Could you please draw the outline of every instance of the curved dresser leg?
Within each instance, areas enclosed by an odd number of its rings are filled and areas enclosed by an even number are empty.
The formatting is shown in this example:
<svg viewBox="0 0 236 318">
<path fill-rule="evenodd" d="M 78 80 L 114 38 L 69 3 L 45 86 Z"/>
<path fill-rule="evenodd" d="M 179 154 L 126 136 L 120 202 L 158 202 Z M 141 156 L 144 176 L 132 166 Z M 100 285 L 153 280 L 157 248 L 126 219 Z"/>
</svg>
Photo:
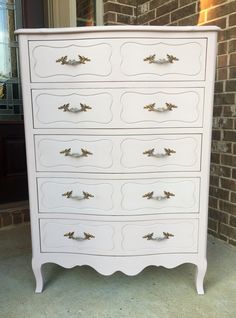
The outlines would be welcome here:
<svg viewBox="0 0 236 318">
<path fill-rule="evenodd" d="M 43 289 L 43 281 L 42 268 L 42 264 L 37 262 L 33 260 L 32 261 L 32 267 L 36 282 L 36 286 L 35 293 L 41 293 Z"/>
<path fill-rule="evenodd" d="M 207 262 L 206 260 L 199 264 L 197 265 L 196 276 L 196 286 L 197 292 L 199 295 L 203 295 L 204 293 L 204 289 L 203 285 L 204 279 L 206 273 L 207 267 Z"/>
</svg>

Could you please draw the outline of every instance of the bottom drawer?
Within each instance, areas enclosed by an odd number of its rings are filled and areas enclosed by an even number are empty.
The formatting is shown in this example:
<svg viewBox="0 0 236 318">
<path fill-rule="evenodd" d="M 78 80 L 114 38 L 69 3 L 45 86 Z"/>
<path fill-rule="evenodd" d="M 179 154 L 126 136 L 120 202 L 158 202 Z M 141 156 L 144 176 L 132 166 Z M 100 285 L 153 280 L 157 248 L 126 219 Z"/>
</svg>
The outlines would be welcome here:
<svg viewBox="0 0 236 318">
<path fill-rule="evenodd" d="M 62 219 L 40 219 L 40 225 L 41 247 L 41 252 L 75 253 L 97 255 L 119 255 L 123 256 L 134 255 L 145 255 L 167 253 L 196 253 L 198 244 L 198 219 L 171 219 L 147 221 L 106 222 L 85 221 Z"/>
</svg>

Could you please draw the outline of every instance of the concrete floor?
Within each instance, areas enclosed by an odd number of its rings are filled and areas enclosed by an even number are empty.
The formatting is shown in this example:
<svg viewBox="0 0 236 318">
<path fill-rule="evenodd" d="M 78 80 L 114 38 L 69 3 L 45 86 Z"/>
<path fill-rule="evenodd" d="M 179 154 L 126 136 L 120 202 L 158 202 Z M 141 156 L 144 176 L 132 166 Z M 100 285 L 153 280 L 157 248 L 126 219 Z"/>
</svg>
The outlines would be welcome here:
<svg viewBox="0 0 236 318">
<path fill-rule="evenodd" d="M 46 284 L 44 292 L 40 294 L 34 294 L 34 279 L 31 269 L 31 252 L 29 228 L 28 224 L 9 229 L 0 230 L 0 318 L 65 318 L 69 317 L 78 318 L 169 318 L 202 318 L 236 318 L 236 247 L 229 246 L 222 242 L 212 238 L 209 239 L 208 258 L 208 270 L 205 282 L 206 293 L 203 297 L 196 294 L 194 282 L 195 267 L 189 263 L 170 270 L 160 267 L 149 267 L 135 277 L 129 277 L 119 272 L 109 277 L 104 277 L 88 266 L 74 268 L 67 270 L 53 264 L 45 264 L 43 268 L 45 274 Z"/>
</svg>

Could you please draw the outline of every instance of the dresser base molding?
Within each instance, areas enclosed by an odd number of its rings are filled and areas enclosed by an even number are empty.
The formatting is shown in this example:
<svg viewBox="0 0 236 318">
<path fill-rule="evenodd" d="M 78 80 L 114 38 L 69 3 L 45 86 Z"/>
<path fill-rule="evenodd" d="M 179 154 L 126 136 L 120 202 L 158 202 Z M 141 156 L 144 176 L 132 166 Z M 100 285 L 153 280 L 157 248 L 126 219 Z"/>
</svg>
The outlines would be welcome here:
<svg viewBox="0 0 236 318">
<path fill-rule="evenodd" d="M 168 254 L 132 257 L 128 256 L 116 257 L 114 262 L 114 257 L 104 256 L 68 254 L 64 254 L 62 259 L 61 253 L 48 254 L 44 253 L 32 259 L 32 267 L 36 282 L 36 286 L 35 293 L 40 293 L 43 291 L 44 283 L 42 265 L 49 263 L 54 263 L 65 268 L 71 268 L 78 266 L 88 265 L 94 269 L 100 274 L 108 276 L 113 274 L 118 271 L 119 271 L 129 276 L 135 276 L 149 266 L 162 266 L 169 269 L 173 268 L 185 263 L 190 263 L 196 265 L 196 274 L 195 281 L 197 293 L 200 295 L 204 295 L 204 288 L 203 284 L 207 268 L 207 262 L 206 258 L 201 258 L 196 254 Z"/>
</svg>

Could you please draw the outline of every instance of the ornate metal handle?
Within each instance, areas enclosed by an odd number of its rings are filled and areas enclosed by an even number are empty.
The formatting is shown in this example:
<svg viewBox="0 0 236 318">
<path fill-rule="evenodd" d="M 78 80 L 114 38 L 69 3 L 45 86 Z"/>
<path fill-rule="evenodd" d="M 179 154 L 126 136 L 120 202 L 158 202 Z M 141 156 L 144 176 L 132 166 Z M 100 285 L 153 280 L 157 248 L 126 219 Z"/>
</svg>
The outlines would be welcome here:
<svg viewBox="0 0 236 318">
<path fill-rule="evenodd" d="M 66 56 L 63 56 L 56 60 L 56 63 L 60 63 L 62 65 L 70 65 L 74 66 L 80 64 L 85 64 L 87 62 L 92 61 L 89 58 L 79 55 L 78 54 L 79 60 L 72 59 L 68 59 L 68 58 L 67 54 Z"/>
<path fill-rule="evenodd" d="M 173 108 L 179 108 L 175 105 L 170 103 L 165 103 L 166 106 L 165 107 L 161 107 L 155 108 L 155 103 L 153 103 L 151 104 L 146 105 L 145 104 L 144 109 L 147 109 L 149 111 L 159 112 L 163 112 L 172 111 Z"/>
<path fill-rule="evenodd" d="M 68 237 L 68 239 L 78 240 L 79 241 L 86 240 L 90 240 L 91 238 L 95 238 L 95 236 L 89 233 L 83 232 L 84 236 L 85 237 L 81 237 L 77 236 L 79 237 L 74 236 L 74 232 L 67 232 L 69 233 L 65 233 L 64 236 L 67 237 Z"/>
<path fill-rule="evenodd" d="M 163 237 L 153 237 L 154 233 L 149 233 L 143 236 L 142 238 L 149 240 L 153 240 L 160 241 L 168 239 L 171 237 L 174 237 L 174 235 L 170 233 L 166 232 L 163 232 Z"/>
<path fill-rule="evenodd" d="M 68 103 L 69 104 L 65 104 L 57 108 L 60 110 L 63 110 L 63 112 L 70 112 L 74 113 L 83 112 L 88 112 L 86 111 L 93 108 L 85 104 L 80 103 L 80 108 L 74 107 L 76 108 L 69 108 L 70 104 Z"/>
<path fill-rule="evenodd" d="M 71 148 L 67 148 L 69 149 L 65 149 L 61 151 L 60 150 L 60 154 L 64 154 L 65 156 L 69 156 L 77 158 L 84 157 L 88 157 L 88 155 L 93 155 L 93 153 L 85 149 L 81 148 L 81 154 L 75 153 L 71 153 Z"/>
<path fill-rule="evenodd" d="M 67 198 L 71 198 L 80 200 L 87 199 L 94 197 L 95 196 L 87 192 L 83 191 L 82 190 L 83 195 L 82 197 L 76 196 L 72 196 L 73 192 L 72 190 L 70 191 L 68 191 L 62 194 L 62 196 L 65 196 Z"/>
<path fill-rule="evenodd" d="M 157 153 L 155 154 L 154 152 L 155 148 L 154 148 L 147 150 L 143 152 L 144 155 L 151 156 L 159 158 L 169 156 L 171 156 L 172 153 L 176 153 L 176 151 L 168 148 L 164 148 L 165 153 Z"/>
<path fill-rule="evenodd" d="M 168 199 L 172 196 L 175 196 L 175 194 L 168 191 L 162 191 L 164 192 L 164 196 L 158 196 L 154 197 L 153 194 L 154 196 L 154 191 L 150 192 L 149 192 L 143 195 L 142 197 L 145 198 L 150 199 L 154 199 L 159 201 L 163 200 Z"/>
<path fill-rule="evenodd" d="M 167 58 L 163 58 L 155 59 L 156 58 L 156 54 L 153 55 L 151 55 L 143 59 L 143 61 L 148 62 L 149 64 L 153 64 L 153 63 L 157 64 L 161 64 L 174 63 L 172 62 L 176 61 L 180 60 L 172 55 L 167 54 L 166 57 Z"/>
</svg>

